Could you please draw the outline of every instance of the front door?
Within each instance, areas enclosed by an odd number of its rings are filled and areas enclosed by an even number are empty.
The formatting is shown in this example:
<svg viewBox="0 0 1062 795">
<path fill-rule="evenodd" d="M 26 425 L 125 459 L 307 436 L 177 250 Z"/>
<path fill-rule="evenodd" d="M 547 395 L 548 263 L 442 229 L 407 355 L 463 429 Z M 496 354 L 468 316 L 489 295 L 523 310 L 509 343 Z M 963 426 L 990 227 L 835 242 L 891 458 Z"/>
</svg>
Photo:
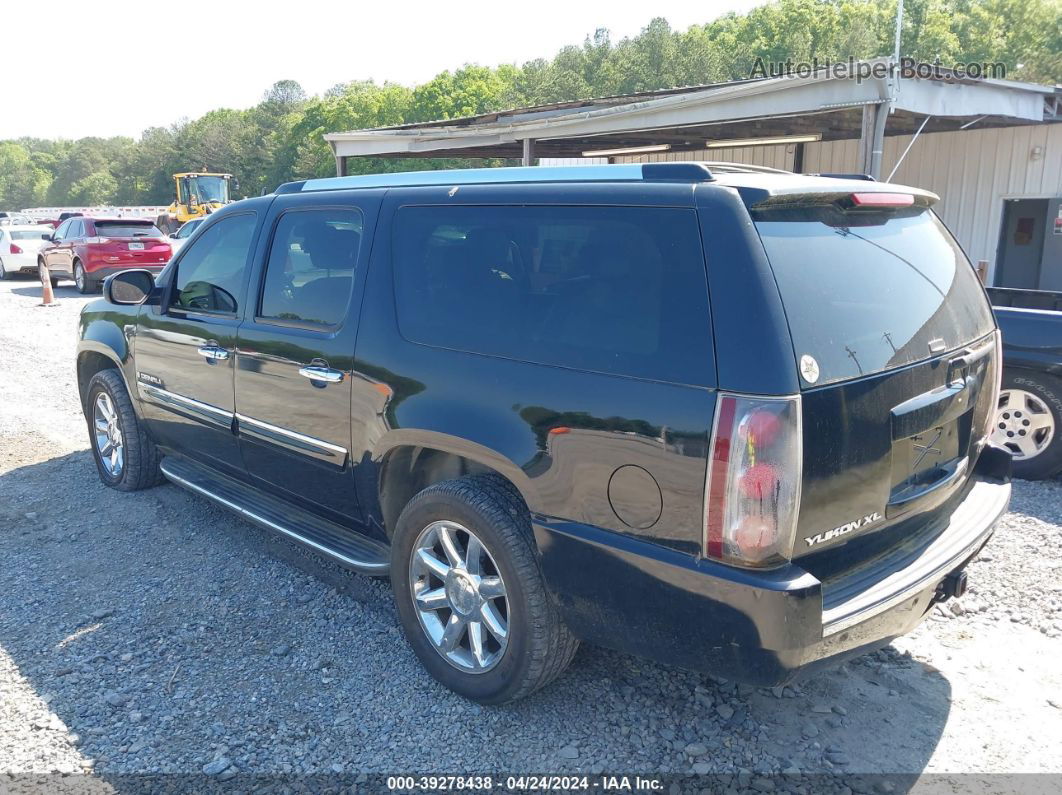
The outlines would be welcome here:
<svg viewBox="0 0 1062 795">
<path fill-rule="evenodd" d="M 185 247 L 170 267 L 162 306 L 144 307 L 139 315 L 134 354 L 138 392 L 145 418 L 159 443 L 190 457 L 240 476 L 245 474 L 234 429 L 235 410 L 234 375 L 236 337 L 258 220 L 255 212 L 244 212 L 220 217 L 194 241 Z"/>
<path fill-rule="evenodd" d="M 53 233 L 51 241 L 42 252 L 42 257 L 50 271 L 70 273 L 70 259 L 68 255 L 70 249 L 69 238 L 73 219 L 66 219 Z"/>
<path fill-rule="evenodd" d="M 256 299 L 238 333 L 236 363 L 236 412 L 240 442 L 247 473 L 262 486 L 342 523 L 358 524 L 361 518 L 351 471 L 358 462 L 351 459 L 351 380 L 361 282 L 381 193 L 360 190 L 356 199 L 321 207 L 319 197 L 283 196 L 274 201 L 265 228 L 273 230 L 259 245 L 261 268 L 251 280 L 258 288 Z"/>
</svg>

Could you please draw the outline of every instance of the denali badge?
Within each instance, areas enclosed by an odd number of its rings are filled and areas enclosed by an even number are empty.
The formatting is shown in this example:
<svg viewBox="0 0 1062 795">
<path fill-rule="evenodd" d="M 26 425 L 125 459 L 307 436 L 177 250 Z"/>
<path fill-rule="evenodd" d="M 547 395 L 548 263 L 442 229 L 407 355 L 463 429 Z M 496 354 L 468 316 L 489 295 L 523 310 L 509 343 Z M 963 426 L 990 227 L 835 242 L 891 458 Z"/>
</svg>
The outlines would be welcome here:
<svg viewBox="0 0 1062 795">
<path fill-rule="evenodd" d="M 163 385 L 163 381 L 156 376 L 144 372 L 138 371 L 137 374 L 137 378 L 139 382 L 145 383 L 161 387 Z"/>
<path fill-rule="evenodd" d="M 879 521 L 883 518 L 880 513 L 874 512 L 873 514 L 867 515 L 862 518 L 845 524 L 824 532 L 819 533 L 813 536 L 804 538 L 810 548 L 811 547 L 831 540 L 854 531 L 862 529 L 868 526 L 872 523 Z"/>
</svg>

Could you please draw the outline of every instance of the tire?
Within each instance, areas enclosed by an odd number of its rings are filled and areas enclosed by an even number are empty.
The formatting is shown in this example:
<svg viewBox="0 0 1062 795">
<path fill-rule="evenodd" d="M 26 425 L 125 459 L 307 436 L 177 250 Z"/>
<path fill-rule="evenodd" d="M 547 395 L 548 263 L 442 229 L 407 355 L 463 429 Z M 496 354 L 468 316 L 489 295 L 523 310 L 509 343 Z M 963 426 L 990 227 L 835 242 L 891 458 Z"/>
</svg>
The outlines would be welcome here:
<svg viewBox="0 0 1062 795">
<path fill-rule="evenodd" d="M 2 259 L 0 259 L 0 280 L 5 280 L 11 278 L 5 267 Z"/>
<path fill-rule="evenodd" d="M 85 413 L 91 448 L 100 479 L 106 485 L 120 491 L 134 491 L 157 485 L 163 480 L 159 467 L 160 456 L 155 445 L 144 431 L 135 412 L 121 375 L 114 368 L 97 372 L 90 380 L 86 394 Z M 105 409 L 108 405 L 113 413 L 118 433 L 103 428 L 110 413 Z M 107 448 L 107 442 L 117 442 L 119 453 L 117 459 Z"/>
<path fill-rule="evenodd" d="M 503 478 L 489 473 L 436 483 L 417 494 L 403 510 L 397 522 L 392 541 L 391 577 L 397 611 L 405 636 L 422 664 L 437 681 L 460 695 L 483 704 L 501 704 L 521 699 L 555 679 L 570 663 L 580 644 L 563 622 L 547 591 L 538 565 L 528 509 L 514 488 Z M 478 583 L 469 584 L 472 565 L 449 566 L 451 583 L 434 573 L 422 576 L 430 569 L 422 564 L 420 552 L 446 529 L 467 561 L 472 534 L 483 546 Z M 446 638 L 433 640 L 428 630 L 435 618 L 438 630 L 454 622 L 465 622 L 450 657 L 442 648 Z M 423 595 L 434 591 L 433 608 L 420 609 L 415 601 L 414 590 Z M 441 541 L 429 553 L 441 566 L 450 563 Z M 480 623 L 482 661 L 474 655 L 473 626 Z M 491 626 L 501 617 L 506 630 L 504 646 Z M 499 591 L 504 595 L 484 598 L 488 587 Z M 493 622 L 486 619 L 488 603 Z"/>
<path fill-rule="evenodd" d="M 81 261 L 75 260 L 73 264 L 73 278 L 79 293 L 83 294 L 87 294 L 95 291 L 95 283 L 90 280 L 83 267 Z"/>
<path fill-rule="evenodd" d="M 1014 456 L 1013 473 L 1016 477 L 1033 480 L 1050 478 L 1062 472 L 1062 380 L 1049 374 L 1026 370 L 1004 370 L 1000 400 L 994 420 L 991 438 L 993 442 L 1010 450 Z"/>
<path fill-rule="evenodd" d="M 54 289 L 58 288 L 60 281 L 61 280 L 57 277 L 51 277 L 50 281 L 51 283 L 52 288 Z"/>
</svg>

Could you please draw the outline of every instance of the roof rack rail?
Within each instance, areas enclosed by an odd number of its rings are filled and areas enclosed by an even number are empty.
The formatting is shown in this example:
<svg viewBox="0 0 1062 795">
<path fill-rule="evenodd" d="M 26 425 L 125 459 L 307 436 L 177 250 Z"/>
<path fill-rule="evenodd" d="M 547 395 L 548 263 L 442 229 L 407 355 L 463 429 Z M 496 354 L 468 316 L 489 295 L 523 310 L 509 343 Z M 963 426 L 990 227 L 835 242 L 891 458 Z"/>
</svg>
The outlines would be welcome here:
<svg viewBox="0 0 1062 795">
<path fill-rule="evenodd" d="M 707 165 L 696 162 L 565 166 L 513 167 L 403 172 L 313 179 L 280 185 L 274 193 L 281 194 L 301 192 L 365 188 L 432 186 L 454 186 L 478 184 L 537 183 L 562 182 L 621 182 L 644 181 L 695 182 L 711 181 L 713 177 Z"/>
</svg>

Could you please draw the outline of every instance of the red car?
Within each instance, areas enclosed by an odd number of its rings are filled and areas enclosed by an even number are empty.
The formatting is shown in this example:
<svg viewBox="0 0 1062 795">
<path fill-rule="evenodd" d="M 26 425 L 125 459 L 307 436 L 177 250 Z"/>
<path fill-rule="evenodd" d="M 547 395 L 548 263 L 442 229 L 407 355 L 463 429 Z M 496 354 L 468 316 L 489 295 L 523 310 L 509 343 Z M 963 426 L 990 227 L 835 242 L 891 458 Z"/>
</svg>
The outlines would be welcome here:
<svg viewBox="0 0 1062 795">
<path fill-rule="evenodd" d="M 81 293 L 87 293 L 98 289 L 103 279 L 115 272 L 132 268 L 160 269 L 170 260 L 172 249 L 168 239 L 150 219 L 95 218 L 79 216 L 64 220 L 40 250 L 39 257 L 53 275 L 65 275 L 73 279 Z"/>
</svg>

